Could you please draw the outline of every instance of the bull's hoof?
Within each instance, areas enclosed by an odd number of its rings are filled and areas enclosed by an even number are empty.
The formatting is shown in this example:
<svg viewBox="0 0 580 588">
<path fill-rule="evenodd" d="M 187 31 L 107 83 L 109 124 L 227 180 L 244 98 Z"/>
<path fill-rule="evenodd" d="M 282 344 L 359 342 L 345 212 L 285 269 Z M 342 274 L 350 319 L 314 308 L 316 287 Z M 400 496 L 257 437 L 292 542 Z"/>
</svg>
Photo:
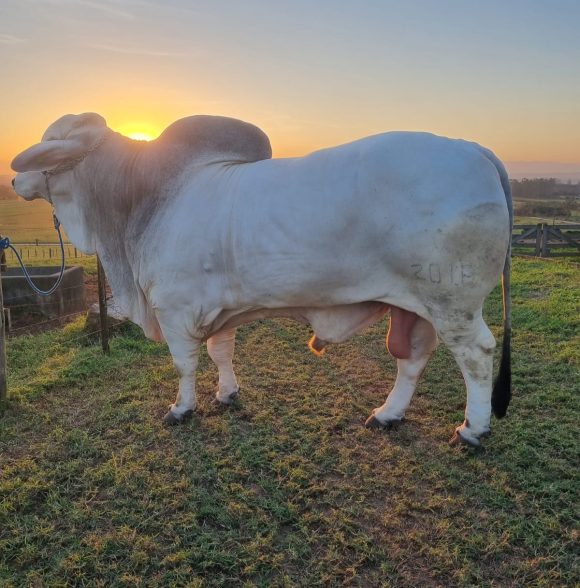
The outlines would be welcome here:
<svg viewBox="0 0 580 588">
<path fill-rule="evenodd" d="M 462 427 L 458 427 L 449 441 L 450 446 L 462 446 L 460 445 L 468 446 L 473 448 L 477 448 L 481 447 L 481 439 L 489 437 L 491 434 L 490 430 L 484 432 L 477 437 L 473 436 L 469 436 L 464 435 L 461 431 Z"/>
<path fill-rule="evenodd" d="M 235 400 L 239 397 L 240 392 L 240 388 L 239 388 L 233 392 L 229 395 L 225 397 L 221 397 L 218 395 L 216 395 L 215 400 L 216 403 L 228 406 L 229 405 L 233 404 Z"/>
<path fill-rule="evenodd" d="M 403 419 L 391 419 L 384 422 L 378 420 L 373 413 L 365 422 L 365 427 L 371 429 L 391 430 L 397 427 L 401 423 Z"/>
<path fill-rule="evenodd" d="M 164 415 L 163 420 L 164 425 L 169 426 L 174 426 L 183 423 L 192 418 L 194 410 L 190 409 L 181 415 L 176 415 L 170 410 Z"/>
</svg>

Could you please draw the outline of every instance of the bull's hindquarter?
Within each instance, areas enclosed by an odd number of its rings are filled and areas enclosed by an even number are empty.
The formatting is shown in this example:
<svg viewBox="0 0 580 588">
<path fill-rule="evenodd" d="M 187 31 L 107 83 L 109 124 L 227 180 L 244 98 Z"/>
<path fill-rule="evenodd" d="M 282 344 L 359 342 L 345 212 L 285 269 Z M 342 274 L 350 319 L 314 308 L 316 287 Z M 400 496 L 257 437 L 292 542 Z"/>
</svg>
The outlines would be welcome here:
<svg viewBox="0 0 580 588">
<path fill-rule="evenodd" d="M 421 317 L 411 333 L 412 358 L 398 361 L 398 379 L 385 404 L 374 412 L 374 423 L 386 424 L 402 419 L 418 377 L 436 343 L 436 332 L 452 351 L 464 375 L 468 391 L 466 419 L 458 431 L 462 439 L 474 444 L 489 431 L 493 338 L 482 317 L 482 304 L 501 274 L 509 241 L 509 212 L 495 165 L 473 144 L 426 135 L 391 133 L 316 153 L 305 158 L 270 160 L 246 164 L 212 164 L 191 174 L 162 213 L 161 226 L 167 229 L 157 265 L 141 276 L 180 374 L 180 392 L 168 419 L 179 419 L 195 407 L 194 375 L 198 346 L 210 336 L 224 348 L 230 367 L 233 338 L 227 327 L 257 316 L 284 314 L 296 309 L 327 313 L 339 306 L 338 322 L 350 304 L 382 303 L 410 311 Z M 229 346 L 219 340 L 227 334 Z"/>
</svg>

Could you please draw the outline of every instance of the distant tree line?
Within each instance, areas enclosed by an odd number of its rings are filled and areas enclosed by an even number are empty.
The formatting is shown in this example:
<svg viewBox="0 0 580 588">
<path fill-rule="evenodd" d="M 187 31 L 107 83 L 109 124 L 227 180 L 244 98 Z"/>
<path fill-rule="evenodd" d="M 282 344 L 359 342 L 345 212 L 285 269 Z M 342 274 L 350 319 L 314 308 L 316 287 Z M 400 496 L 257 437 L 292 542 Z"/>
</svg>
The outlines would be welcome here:
<svg viewBox="0 0 580 588">
<path fill-rule="evenodd" d="M 580 212 L 580 183 L 563 183 L 553 178 L 540 178 L 534 179 L 510 180 L 516 215 L 521 216 L 552 218 L 577 218 Z"/>
<path fill-rule="evenodd" d="M 580 197 L 580 183 L 563 183 L 554 178 L 545 178 L 529 179 L 525 178 L 521 180 L 510 180 L 512 195 L 515 200 L 542 200 L 554 198 L 571 197 Z"/>
</svg>

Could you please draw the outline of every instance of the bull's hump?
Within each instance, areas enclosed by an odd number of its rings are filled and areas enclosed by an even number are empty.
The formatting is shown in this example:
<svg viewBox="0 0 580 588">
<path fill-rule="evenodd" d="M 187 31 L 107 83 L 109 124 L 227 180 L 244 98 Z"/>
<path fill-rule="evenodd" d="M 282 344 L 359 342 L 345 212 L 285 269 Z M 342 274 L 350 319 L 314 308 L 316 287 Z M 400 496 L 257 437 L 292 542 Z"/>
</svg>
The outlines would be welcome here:
<svg viewBox="0 0 580 588">
<path fill-rule="evenodd" d="M 253 162 L 271 158 L 272 154 L 270 142 L 266 134 L 259 128 L 251 124 L 232 118 L 217 116 L 198 115 L 184 118 L 172 123 L 160 136 L 156 142 L 160 144 L 169 144 L 182 146 L 191 157 L 213 155 L 239 162 Z"/>
</svg>

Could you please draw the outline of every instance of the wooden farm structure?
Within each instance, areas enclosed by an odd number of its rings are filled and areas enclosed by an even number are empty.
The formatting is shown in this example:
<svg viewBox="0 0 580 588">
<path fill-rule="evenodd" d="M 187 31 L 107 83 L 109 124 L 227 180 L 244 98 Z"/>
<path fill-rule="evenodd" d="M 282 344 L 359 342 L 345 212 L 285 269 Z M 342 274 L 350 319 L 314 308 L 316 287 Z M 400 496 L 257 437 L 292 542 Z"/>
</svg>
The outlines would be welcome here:
<svg viewBox="0 0 580 588">
<path fill-rule="evenodd" d="M 515 224 L 512 236 L 512 248 L 529 248 L 533 249 L 533 255 L 539 257 L 548 257 L 556 255 L 560 255 L 577 254 L 580 250 L 580 224 L 557 224 L 540 223 L 536 224 Z"/>
</svg>

